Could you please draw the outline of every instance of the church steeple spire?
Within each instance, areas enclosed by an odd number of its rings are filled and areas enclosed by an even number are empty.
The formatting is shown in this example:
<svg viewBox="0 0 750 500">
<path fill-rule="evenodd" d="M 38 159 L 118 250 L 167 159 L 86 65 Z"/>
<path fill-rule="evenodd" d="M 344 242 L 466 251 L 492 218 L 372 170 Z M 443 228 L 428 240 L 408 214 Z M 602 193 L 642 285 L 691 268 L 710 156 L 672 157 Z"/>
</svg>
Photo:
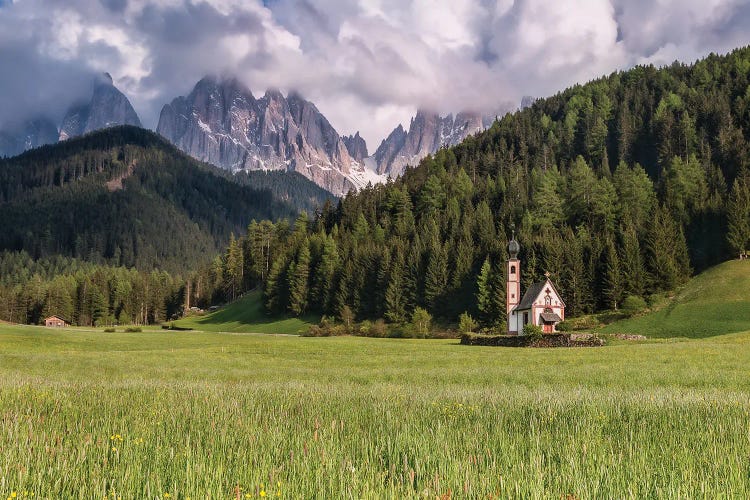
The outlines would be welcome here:
<svg viewBox="0 0 750 500">
<path fill-rule="evenodd" d="M 506 311 L 509 318 L 511 311 L 520 303 L 520 261 L 517 257 L 521 247 L 515 238 L 515 233 L 513 229 L 511 241 L 510 239 L 508 246 L 509 259 L 507 263 L 506 302 Z"/>
</svg>

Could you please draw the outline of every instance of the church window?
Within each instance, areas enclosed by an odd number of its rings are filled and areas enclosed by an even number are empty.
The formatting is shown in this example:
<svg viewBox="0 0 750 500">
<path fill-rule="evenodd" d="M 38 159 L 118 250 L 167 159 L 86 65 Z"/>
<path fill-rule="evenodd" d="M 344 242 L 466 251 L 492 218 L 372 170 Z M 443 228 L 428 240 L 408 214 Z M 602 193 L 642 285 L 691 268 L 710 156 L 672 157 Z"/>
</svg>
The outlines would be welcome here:
<svg viewBox="0 0 750 500">
<path fill-rule="evenodd" d="M 515 274 L 516 272 L 516 266 L 514 265 L 512 265 L 510 269 L 511 274 Z"/>
<path fill-rule="evenodd" d="M 529 322 L 529 314 L 526 312 L 524 312 L 523 321 L 524 324 L 528 324 Z"/>
</svg>

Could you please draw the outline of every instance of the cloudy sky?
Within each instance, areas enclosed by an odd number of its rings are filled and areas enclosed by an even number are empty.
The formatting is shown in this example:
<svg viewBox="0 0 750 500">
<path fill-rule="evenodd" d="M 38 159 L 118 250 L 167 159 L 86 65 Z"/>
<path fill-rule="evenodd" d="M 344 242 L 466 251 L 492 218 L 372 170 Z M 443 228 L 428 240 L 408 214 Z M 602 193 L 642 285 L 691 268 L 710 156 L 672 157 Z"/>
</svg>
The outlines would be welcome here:
<svg viewBox="0 0 750 500">
<path fill-rule="evenodd" d="M 44 110 L 59 119 L 72 99 L 86 92 L 93 73 L 107 71 L 131 100 L 146 127 L 155 128 L 162 105 L 178 95 L 185 95 L 204 74 L 235 75 L 260 96 L 267 87 L 297 90 L 314 102 L 342 135 L 361 130 L 371 152 L 397 123 L 407 123 L 419 106 L 441 111 L 494 110 L 518 103 L 523 95 L 545 96 L 600 75 L 642 63 L 667 64 L 677 59 L 690 62 L 713 51 L 721 53 L 750 42 L 750 0 L 88 0 L 0 0 L 0 123 Z"/>
</svg>

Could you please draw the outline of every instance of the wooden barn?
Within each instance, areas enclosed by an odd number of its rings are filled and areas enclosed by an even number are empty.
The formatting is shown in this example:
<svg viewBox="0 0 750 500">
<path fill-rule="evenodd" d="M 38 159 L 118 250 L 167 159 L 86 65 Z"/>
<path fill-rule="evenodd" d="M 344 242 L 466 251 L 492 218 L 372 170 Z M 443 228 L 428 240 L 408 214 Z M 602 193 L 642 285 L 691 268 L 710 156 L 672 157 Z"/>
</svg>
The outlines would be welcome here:
<svg viewBox="0 0 750 500">
<path fill-rule="evenodd" d="M 50 327 L 61 328 L 69 326 L 69 323 L 64 319 L 58 316 L 55 315 L 45 318 L 44 322 L 46 327 Z"/>
</svg>

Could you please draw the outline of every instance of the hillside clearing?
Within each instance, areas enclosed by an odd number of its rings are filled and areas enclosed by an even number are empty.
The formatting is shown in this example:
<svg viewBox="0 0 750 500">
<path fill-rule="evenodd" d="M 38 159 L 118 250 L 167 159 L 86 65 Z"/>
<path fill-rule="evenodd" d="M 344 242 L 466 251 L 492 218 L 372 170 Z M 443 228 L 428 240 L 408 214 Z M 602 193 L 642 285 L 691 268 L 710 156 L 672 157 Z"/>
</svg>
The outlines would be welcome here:
<svg viewBox="0 0 750 500">
<path fill-rule="evenodd" d="M 172 323 L 178 327 L 210 332 L 261 333 L 288 334 L 298 334 L 306 332 L 310 326 L 319 322 L 320 316 L 310 315 L 299 317 L 285 317 L 277 318 L 270 316 L 265 312 L 260 291 L 253 291 L 216 311 L 203 315 L 192 315 Z"/>
<path fill-rule="evenodd" d="M 690 280 L 683 289 L 678 292 L 674 298 L 658 311 L 633 318 L 616 322 L 601 329 L 603 333 L 643 334 L 649 337 L 661 338 L 676 337 L 698 338 L 709 337 L 750 330 L 750 260 L 727 262 L 710 269 Z"/>
</svg>

